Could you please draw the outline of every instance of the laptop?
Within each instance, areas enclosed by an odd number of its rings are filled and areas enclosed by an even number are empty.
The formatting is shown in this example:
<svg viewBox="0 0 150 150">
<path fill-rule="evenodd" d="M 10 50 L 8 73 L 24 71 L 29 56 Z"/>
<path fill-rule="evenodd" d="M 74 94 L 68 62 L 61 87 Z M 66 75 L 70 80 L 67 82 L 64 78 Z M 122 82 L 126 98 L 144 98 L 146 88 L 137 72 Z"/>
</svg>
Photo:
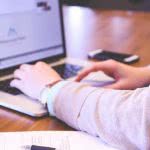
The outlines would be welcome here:
<svg viewBox="0 0 150 150">
<path fill-rule="evenodd" d="M 24 63 L 33 63 L 37 61 L 44 61 L 51 64 L 56 71 L 65 79 L 69 79 L 76 75 L 78 71 L 82 69 L 83 66 L 87 65 L 87 62 L 83 61 L 78 61 L 75 59 L 63 59 L 66 57 L 66 53 L 64 35 L 64 29 L 63 25 L 62 10 L 60 0 L 12 0 L 1 0 L 0 11 L 0 22 L 1 26 L 0 31 L 0 47 L 1 51 L 0 60 L 0 107 L 5 107 L 30 116 L 37 117 L 41 117 L 48 114 L 47 108 L 37 101 L 30 98 L 17 89 L 13 88 L 8 85 L 13 78 L 13 71 L 17 68 Z"/>
</svg>

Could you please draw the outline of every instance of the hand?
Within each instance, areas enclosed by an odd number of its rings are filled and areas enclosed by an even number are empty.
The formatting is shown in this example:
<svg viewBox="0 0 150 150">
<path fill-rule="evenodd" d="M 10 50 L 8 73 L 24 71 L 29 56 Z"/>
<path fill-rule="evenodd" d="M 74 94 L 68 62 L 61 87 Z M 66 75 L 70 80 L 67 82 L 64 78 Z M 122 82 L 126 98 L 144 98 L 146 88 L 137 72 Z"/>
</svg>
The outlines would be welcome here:
<svg viewBox="0 0 150 150">
<path fill-rule="evenodd" d="M 121 89 L 134 89 L 136 88 L 145 86 L 147 83 L 147 86 L 150 82 L 150 68 L 144 67 L 138 68 L 126 65 L 112 60 L 109 60 L 107 61 L 96 63 L 89 67 L 84 69 L 84 70 L 79 73 L 76 79 L 76 81 L 80 81 L 91 72 L 102 71 L 109 76 L 113 77 L 116 81 L 116 82 L 105 87 L 108 87 L 106 88 Z"/>
<path fill-rule="evenodd" d="M 34 65 L 26 65 L 28 64 L 21 65 L 21 67 L 14 72 L 14 80 L 11 81 L 10 85 L 13 87 L 17 88 L 30 97 L 35 99 L 39 99 L 40 95 L 41 92 L 46 85 L 57 81 L 61 80 L 61 77 L 48 65 L 42 62 L 39 62 Z"/>
</svg>

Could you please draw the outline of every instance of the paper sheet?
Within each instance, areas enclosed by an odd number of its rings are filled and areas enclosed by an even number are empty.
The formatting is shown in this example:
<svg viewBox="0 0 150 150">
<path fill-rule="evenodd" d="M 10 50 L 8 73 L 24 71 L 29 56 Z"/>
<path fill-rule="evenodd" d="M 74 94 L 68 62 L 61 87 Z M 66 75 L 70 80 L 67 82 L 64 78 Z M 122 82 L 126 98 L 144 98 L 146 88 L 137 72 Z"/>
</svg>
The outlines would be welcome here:
<svg viewBox="0 0 150 150">
<path fill-rule="evenodd" d="M 99 138 L 96 138 L 85 133 L 76 131 L 36 131 L 38 132 L 32 131 L 34 132 L 14 132 L 4 133 L 0 133 L 0 150 L 25 150 L 24 146 L 28 145 L 32 145 L 47 146 L 56 148 L 56 150 L 117 150 L 115 149 L 110 147 L 101 141 L 100 140 Z"/>
</svg>

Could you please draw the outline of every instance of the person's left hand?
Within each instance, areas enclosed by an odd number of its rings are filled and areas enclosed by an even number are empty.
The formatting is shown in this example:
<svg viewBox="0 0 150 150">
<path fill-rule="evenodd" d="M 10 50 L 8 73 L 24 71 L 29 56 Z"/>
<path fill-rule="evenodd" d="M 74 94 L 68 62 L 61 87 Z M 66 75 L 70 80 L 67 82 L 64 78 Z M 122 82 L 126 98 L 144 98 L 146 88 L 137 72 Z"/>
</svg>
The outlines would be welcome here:
<svg viewBox="0 0 150 150">
<path fill-rule="evenodd" d="M 43 62 L 39 62 L 34 65 L 30 65 L 26 64 L 20 66 L 20 68 L 15 71 L 14 74 L 14 80 L 11 81 L 10 86 L 17 88 L 30 97 L 35 99 L 39 99 L 40 97 L 41 92 L 47 84 L 49 84 L 53 83 L 62 79 L 50 66 Z"/>
</svg>

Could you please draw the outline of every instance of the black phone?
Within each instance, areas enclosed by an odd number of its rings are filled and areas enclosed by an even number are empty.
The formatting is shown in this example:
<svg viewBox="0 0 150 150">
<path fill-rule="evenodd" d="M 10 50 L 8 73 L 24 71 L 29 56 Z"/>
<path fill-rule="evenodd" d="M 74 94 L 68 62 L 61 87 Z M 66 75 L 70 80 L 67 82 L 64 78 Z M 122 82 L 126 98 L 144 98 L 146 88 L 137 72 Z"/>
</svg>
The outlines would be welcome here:
<svg viewBox="0 0 150 150">
<path fill-rule="evenodd" d="M 120 53 L 108 51 L 109 50 L 97 49 L 99 50 L 94 50 L 89 52 L 88 54 L 88 58 L 97 60 L 101 60 L 102 61 L 111 59 L 124 63 L 129 64 L 139 61 L 140 57 L 138 55 L 130 54 Z"/>
</svg>

